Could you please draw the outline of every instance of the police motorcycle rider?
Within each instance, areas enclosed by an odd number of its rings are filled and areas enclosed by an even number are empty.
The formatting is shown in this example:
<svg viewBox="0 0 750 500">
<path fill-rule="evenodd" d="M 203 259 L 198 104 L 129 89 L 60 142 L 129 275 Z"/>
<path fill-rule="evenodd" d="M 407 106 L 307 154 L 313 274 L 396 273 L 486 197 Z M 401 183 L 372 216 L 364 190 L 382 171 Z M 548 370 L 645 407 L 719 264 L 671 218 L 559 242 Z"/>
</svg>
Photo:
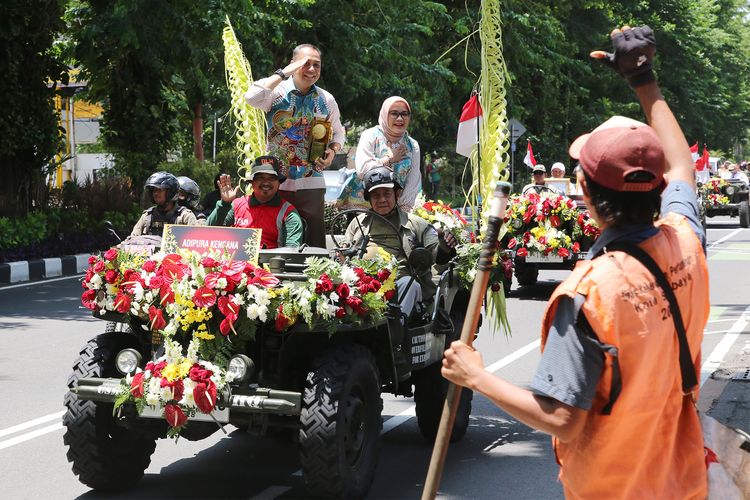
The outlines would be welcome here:
<svg viewBox="0 0 750 500">
<path fill-rule="evenodd" d="M 206 225 L 206 216 L 199 204 L 201 193 L 200 188 L 196 182 L 187 176 L 178 176 L 179 188 L 177 199 L 178 204 L 191 210 L 194 214 L 199 225 Z"/>
<path fill-rule="evenodd" d="M 365 257 L 372 255 L 380 248 L 395 256 L 399 264 L 396 283 L 397 297 L 403 315 L 408 318 L 425 296 L 425 302 L 431 302 L 436 291 L 436 287 L 432 280 L 432 264 L 446 264 L 455 254 L 455 248 L 457 241 L 451 233 L 439 232 L 425 220 L 414 214 L 405 212 L 399 207 L 397 201 L 403 189 L 391 171 L 383 166 L 370 170 L 364 177 L 364 198 L 371 204 L 371 212 L 361 213 L 350 222 L 345 233 L 345 241 L 351 252 L 356 251 Z M 408 264 L 409 257 L 417 248 L 426 258 L 417 269 L 412 269 Z"/>
<path fill-rule="evenodd" d="M 147 235 L 162 236 L 164 224 L 196 225 L 198 223 L 195 214 L 189 209 L 176 203 L 180 185 L 178 180 L 173 174 L 163 171 L 152 174 L 147 180 L 144 187 L 148 199 L 155 205 L 145 210 L 131 232 L 131 236 Z"/>
</svg>

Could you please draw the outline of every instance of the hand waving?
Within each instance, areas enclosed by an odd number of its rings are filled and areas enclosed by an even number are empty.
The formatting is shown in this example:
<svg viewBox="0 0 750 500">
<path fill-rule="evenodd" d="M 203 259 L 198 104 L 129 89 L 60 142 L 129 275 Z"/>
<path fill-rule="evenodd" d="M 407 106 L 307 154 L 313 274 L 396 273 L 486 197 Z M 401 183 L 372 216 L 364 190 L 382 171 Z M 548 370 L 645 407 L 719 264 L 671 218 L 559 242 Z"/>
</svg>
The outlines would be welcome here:
<svg viewBox="0 0 750 500">
<path fill-rule="evenodd" d="M 614 52 L 594 51 L 590 53 L 590 57 L 601 61 L 615 70 L 627 80 L 631 87 L 642 86 L 655 80 L 653 72 L 653 59 L 656 52 L 656 44 L 653 31 L 648 25 L 632 28 L 628 26 L 613 30 L 610 36 L 612 40 Z"/>
<path fill-rule="evenodd" d="M 236 198 L 240 196 L 240 186 L 232 188 L 231 177 L 227 174 L 222 174 L 217 184 L 220 192 L 221 200 L 226 203 L 232 203 Z"/>
</svg>

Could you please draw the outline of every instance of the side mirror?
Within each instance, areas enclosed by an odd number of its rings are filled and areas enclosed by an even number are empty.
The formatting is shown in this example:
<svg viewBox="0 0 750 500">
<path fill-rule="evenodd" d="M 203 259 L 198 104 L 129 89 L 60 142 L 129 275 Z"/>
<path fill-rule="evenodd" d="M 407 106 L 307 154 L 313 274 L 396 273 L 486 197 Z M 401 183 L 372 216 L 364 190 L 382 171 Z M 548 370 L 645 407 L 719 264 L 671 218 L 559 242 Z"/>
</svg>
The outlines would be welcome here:
<svg viewBox="0 0 750 500">
<path fill-rule="evenodd" d="M 118 235 L 114 228 L 113 224 L 108 220 L 104 220 L 103 225 L 107 232 L 114 236 L 120 243 L 123 239 Z"/>
</svg>

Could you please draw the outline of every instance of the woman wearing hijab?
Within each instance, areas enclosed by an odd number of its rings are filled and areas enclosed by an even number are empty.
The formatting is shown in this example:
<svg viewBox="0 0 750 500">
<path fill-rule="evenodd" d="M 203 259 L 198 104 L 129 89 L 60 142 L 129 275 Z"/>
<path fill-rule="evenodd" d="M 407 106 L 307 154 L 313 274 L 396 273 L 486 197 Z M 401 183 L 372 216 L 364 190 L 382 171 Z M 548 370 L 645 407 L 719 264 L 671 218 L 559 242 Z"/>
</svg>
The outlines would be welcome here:
<svg viewBox="0 0 750 500">
<path fill-rule="evenodd" d="M 407 132 L 411 116 L 411 107 L 403 97 L 391 96 L 383 102 L 379 115 L 378 125 L 364 131 L 360 138 L 355 159 L 356 175 L 352 176 L 344 187 L 337 203 L 338 207 L 343 209 L 354 208 L 370 208 L 368 203 L 364 200 L 362 179 L 369 170 L 378 167 L 385 167 L 393 171 L 400 185 L 404 187 L 399 200 L 399 205 L 406 211 L 411 211 L 421 187 L 420 158 L 419 144 Z"/>
</svg>

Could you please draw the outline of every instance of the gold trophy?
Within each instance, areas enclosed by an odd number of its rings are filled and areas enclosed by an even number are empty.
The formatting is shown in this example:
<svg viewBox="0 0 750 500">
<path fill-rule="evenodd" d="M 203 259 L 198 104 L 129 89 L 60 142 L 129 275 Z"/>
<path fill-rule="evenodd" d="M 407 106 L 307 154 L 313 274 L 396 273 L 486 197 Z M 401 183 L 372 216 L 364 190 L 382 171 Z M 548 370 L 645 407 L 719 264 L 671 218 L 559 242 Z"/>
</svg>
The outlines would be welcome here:
<svg viewBox="0 0 750 500">
<path fill-rule="evenodd" d="M 330 122 L 323 118 L 314 118 L 311 125 L 311 142 L 308 161 L 312 165 L 317 159 L 325 155 L 325 151 L 331 139 L 332 131 L 331 122 Z"/>
</svg>

